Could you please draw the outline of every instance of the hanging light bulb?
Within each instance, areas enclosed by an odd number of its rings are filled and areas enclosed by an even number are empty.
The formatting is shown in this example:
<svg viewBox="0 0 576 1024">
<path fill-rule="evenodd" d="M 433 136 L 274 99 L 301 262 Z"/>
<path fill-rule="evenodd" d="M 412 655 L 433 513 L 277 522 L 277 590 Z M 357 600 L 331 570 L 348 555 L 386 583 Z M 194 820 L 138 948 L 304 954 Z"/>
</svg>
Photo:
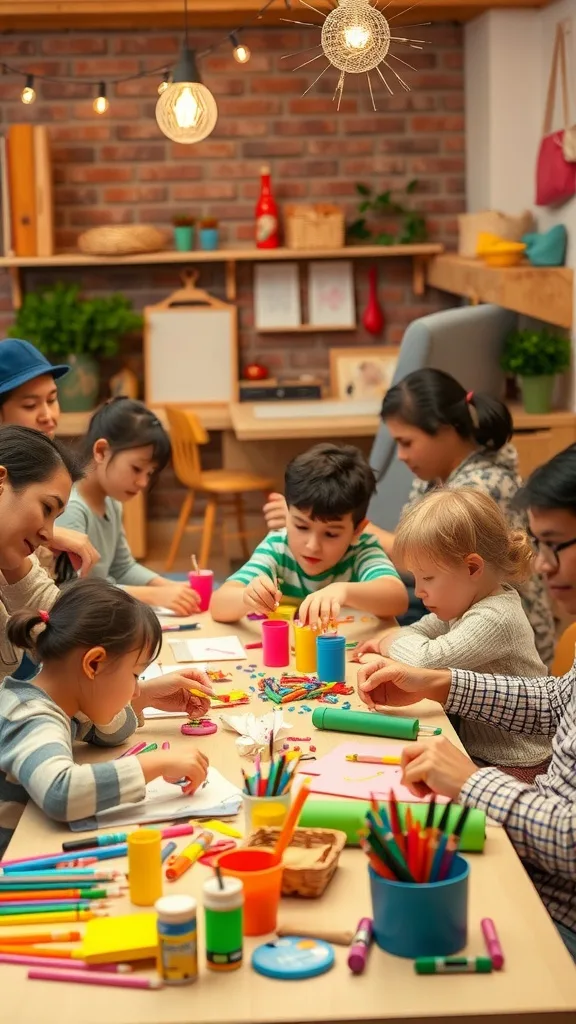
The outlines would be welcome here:
<svg viewBox="0 0 576 1024">
<path fill-rule="evenodd" d="M 21 100 L 24 104 L 29 105 L 35 101 L 36 97 L 36 92 L 34 88 L 34 75 L 26 75 L 26 84 L 21 93 Z"/>
<path fill-rule="evenodd" d="M 93 103 L 93 109 L 98 114 L 104 114 L 109 108 L 109 102 L 106 95 L 106 86 L 104 82 L 100 82 L 98 89 L 98 94 Z"/>
<path fill-rule="evenodd" d="M 161 94 L 156 105 L 156 117 L 159 128 L 171 140 L 185 144 L 193 144 L 201 141 L 211 134 L 217 122 L 218 112 L 216 102 L 211 92 L 201 83 L 196 64 L 194 51 L 184 45 L 180 60 L 173 73 L 173 80 Z"/>
<path fill-rule="evenodd" d="M 391 41 L 389 24 L 383 14 L 367 0 L 338 0 L 338 7 L 328 14 L 322 27 L 321 42 L 324 53 L 333 66 L 345 73 L 365 73 L 377 67 L 387 56 Z"/>
<path fill-rule="evenodd" d="M 171 78 L 170 73 L 167 69 L 163 75 L 162 80 L 158 87 L 158 95 L 160 96 L 169 86 Z"/>
<path fill-rule="evenodd" d="M 236 33 L 232 32 L 229 36 L 233 46 L 233 56 L 236 61 L 241 64 L 245 64 L 250 60 L 251 52 L 247 46 L 240 42 Z"/>
</svg>

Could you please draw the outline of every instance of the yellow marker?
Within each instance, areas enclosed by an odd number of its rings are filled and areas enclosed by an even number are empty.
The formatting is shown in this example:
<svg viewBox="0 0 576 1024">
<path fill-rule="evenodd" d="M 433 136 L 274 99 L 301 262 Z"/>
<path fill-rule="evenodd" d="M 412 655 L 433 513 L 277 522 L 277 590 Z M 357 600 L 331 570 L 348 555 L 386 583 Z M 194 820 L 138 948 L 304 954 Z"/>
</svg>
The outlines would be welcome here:
<svg viewBox="0 0 576 1024">
<path fill-rule="evenodd" d="M 243 834 L 231 826 L 217 820 L 212 820 L 204 821 L 203 819 L 203 824 L 205 828 L 210 829 L 219 833 L 230 837 L 231 838 L 239 839 L 243 838 Z"/>
<path fill-rule="evenodd" d="M 210 697 L 204 692 L 193 688 L 189 688 L 189 693 L 196 696 L 208 701 L 210 704 Z"/>
<path fill-rule="evenodd" d="M 365 755 L 349 754 L 351 755 L 346 755 L 346 760 L 352 762 L 374 764 L 379 764 L 399 766 L 401 765 L 401 757 L 388 755 L 381 757 Z"/>
</svg>

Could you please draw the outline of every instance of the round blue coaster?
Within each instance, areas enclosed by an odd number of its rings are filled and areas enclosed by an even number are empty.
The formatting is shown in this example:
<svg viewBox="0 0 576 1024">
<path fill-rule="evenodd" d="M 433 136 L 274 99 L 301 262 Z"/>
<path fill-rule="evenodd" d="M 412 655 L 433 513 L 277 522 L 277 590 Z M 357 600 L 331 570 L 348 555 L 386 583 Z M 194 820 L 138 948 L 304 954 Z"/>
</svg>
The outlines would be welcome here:
<svg viewBox="0 0 576 1024">
<path fill-rule="evenodd" d="M 257 947 L 252 956 L 252 967 L 259 973 L 268 977 L 286 980 L 298 980 L 313 977 L 326 972 L 333 966 L 335 958 L 333 947 L 324 941 L 308 938 L 284 937 Z"/>
</svg>

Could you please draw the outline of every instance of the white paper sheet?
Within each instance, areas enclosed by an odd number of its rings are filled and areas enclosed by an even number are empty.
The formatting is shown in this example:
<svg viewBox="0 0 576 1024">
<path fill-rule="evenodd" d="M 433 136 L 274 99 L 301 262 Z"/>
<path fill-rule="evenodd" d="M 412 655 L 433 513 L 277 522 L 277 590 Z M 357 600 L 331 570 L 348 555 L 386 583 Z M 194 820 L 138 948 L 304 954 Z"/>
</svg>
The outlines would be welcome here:
<svg viewBox="0 0 576 1024">
<path fill-rule="evenodd" d="M 210 638 L 183 640 L 167 639 L 171 646 L 174 657 L 178 663 L 189 661 L 193 662 L 234 661 L 244 660 L 248 657 L 245 650 L 237 635 L 229 635 Z"/>
</svg>

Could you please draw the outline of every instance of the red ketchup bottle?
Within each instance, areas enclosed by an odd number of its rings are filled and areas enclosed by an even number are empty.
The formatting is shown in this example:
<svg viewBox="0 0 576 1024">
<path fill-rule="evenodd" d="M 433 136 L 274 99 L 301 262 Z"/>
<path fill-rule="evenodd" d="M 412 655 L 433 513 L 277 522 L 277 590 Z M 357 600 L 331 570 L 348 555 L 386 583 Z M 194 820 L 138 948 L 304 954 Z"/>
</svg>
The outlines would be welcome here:
<svg viewBox="0 0 576 1024">
<path fill-rule="evenodd" d="M 255 212 L 256 222 L 256 248 L 266 249 L 277 248 L 279 244 L 279 231 L 277 206 L 271 191 L 270 168 L 264 165 L 261 169 L 261 189 Z"/>
</svg>

